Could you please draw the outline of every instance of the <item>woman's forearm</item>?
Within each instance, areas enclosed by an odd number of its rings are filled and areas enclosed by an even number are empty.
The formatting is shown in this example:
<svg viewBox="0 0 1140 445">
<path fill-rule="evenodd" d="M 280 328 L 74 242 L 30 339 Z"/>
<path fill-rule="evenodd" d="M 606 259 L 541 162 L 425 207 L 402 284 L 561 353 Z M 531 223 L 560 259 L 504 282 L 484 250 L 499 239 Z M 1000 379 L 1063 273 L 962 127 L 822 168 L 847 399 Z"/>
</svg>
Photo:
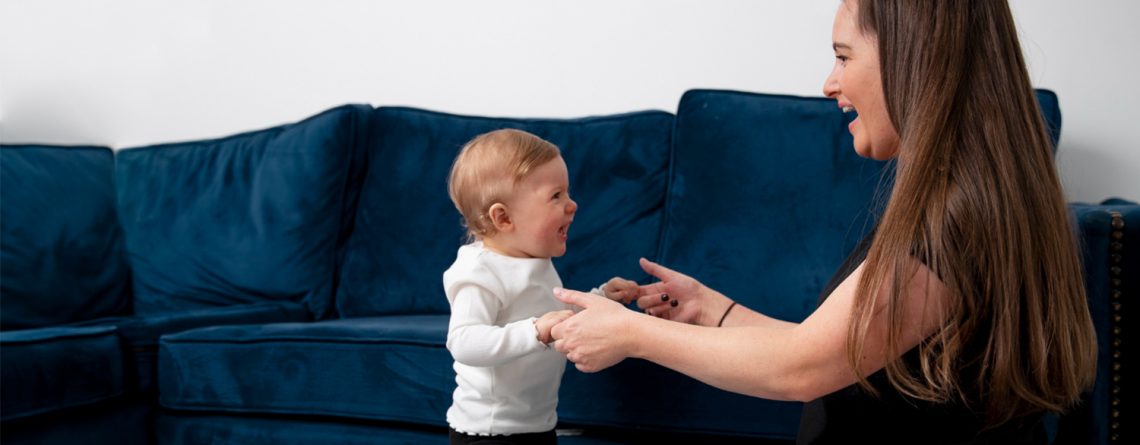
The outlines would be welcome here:
<svg viewBox="0 0 1140 445">
<path fill-rule="evenodd" d="M 803 379 L 807 356 L 795 336 L 797 324 L 774 319 L 737 305 L 725 320 L 725 328 L 707 327 L 684 324 L 641 315 L 630 326 L 631 356 L 646 359 L 690 376 L 715 387 L 734 392 L 774 400 L 803 400 L 814 398 L 816 392 L 804 389 L 811 385 Z"/>
</svg>

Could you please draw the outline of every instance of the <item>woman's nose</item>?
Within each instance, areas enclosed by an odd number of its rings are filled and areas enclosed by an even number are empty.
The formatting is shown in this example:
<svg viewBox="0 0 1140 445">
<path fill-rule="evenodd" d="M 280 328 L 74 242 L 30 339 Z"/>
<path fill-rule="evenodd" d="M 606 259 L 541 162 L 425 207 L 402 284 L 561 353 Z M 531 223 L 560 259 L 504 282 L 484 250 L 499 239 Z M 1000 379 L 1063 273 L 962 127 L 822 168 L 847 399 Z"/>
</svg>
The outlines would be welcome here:
<svg viewBox="0 0 1140 445">
<path fill-rule="evenodd" d="M 836 98 L 839 94 L 840 90 L 839 85 L 837 78 L 837 69 L 833 69 L 833 70 L 827 77 L 823 86 L 823 92 L 826 97 L 832 98 Z"/>
</svg>

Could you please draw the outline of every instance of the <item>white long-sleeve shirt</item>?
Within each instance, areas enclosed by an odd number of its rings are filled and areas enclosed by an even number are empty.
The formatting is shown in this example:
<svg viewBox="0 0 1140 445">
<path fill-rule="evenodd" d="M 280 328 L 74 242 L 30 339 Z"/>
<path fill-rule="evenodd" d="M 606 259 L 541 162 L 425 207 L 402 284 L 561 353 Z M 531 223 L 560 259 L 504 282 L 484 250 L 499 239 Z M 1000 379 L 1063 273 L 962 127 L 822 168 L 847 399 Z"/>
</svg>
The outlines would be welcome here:
<svg viewBox="0 0 1140 445">
<path fill-rule="evenodd" d="M 550 260 L 508 257 L 486 249 L 480 241 L 460 247 L 455 261 L 443 276 L 445 292 L 451 306 L 447 346 L 455 361 L 457 387 L 453 394 L 453 402 L 447 413 L 448 424 L 455 430 L 469 434 L 488 435 L 503 435 L 549 431 L 555 427 L 558 391 L 566 360 L 560 353 L 538 341 L 534 321 L 544 313 L 569 308 L 553 297 L 552 289 L 563 285 Z"/>
</svg>

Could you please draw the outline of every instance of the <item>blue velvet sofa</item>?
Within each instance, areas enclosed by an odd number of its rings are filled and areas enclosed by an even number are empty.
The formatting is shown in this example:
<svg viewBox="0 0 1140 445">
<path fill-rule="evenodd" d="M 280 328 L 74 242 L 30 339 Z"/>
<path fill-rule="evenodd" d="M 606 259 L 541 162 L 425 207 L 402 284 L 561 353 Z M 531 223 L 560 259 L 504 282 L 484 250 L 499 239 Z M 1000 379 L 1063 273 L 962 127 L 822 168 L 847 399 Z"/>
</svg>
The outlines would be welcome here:
<svg viewBox="0 0 1140 445">
<path fill-rule="evenodd" d="M 0 438 L 4 444 L 159 444 L 446 443 L 445 413 L 456 382 L 445 342 L 448 310 L 440 279 L 464 237 L 458 215 L 448 199 L 445 182 L 451 161 L 462 144 L 476 134 L 507 126 L 532 132 L 561 146 L 579 208 L 565 257 L 554 260 L 566 286 L 585 290 L 616 274 L 648 283 L 636 260 L 644 256 L 690 274 L 746 304 L 783 320 L 801 320 L 814 308 L 820 288 L 870 226 L 881 185 L 890 178 L 889 166 L 854 155 L 844 116 L 831 100 L 696 89 L 684 94 L 675 112 L 649 111 L 576 119 L 515 119 L 463 116 L 402 107 L 339 106 L 295 123 L 216 139 L 124 149 L 11 145 L 0 147 L 1 306 L 0 311 Z M 560 444 L 674 443 L 786 443 L 795 437 L 801 405 L 756 399 L 717 390 L 651 363 L 630 359 L 595 375 L 566 370 L 560 395 Z M 1048 424 L 1058 443 L 1119 443 L 1129 437 L 1120 362 L 1130 342 L 1126 298 L 1138 292 L 1140 205 L 1116 199 L 1097 204 L 1072 203 L 1069 210 L 1080 229 L 1089 300 L 1100 342 L 1097 383 L 1080 408 Z M 1041 89 L 1037 97 L 1056 141 L 1062 119 L 1055 94 Z"/>
</svg>

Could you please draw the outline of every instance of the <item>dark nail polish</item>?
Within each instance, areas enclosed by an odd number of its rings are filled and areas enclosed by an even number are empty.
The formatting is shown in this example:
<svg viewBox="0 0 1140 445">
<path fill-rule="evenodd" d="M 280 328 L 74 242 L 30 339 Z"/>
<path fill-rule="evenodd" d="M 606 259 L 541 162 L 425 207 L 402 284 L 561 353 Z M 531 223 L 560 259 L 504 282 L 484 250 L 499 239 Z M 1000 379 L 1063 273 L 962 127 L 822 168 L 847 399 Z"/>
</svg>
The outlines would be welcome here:
<svg viewBox="0 0 1140 445">
<path fill-rule="evenodd" d="M 677 300 L 672 300 L 670 303 L 671 306 L 673 307 L 677 307 L 679 303 Z"/>
<path fill-rule="evenodd" d="M 669 301 L 669 296 L 666 294 L 662 294 L 661 296 L 661 300 L 664 301 Z"/>
</svg>

